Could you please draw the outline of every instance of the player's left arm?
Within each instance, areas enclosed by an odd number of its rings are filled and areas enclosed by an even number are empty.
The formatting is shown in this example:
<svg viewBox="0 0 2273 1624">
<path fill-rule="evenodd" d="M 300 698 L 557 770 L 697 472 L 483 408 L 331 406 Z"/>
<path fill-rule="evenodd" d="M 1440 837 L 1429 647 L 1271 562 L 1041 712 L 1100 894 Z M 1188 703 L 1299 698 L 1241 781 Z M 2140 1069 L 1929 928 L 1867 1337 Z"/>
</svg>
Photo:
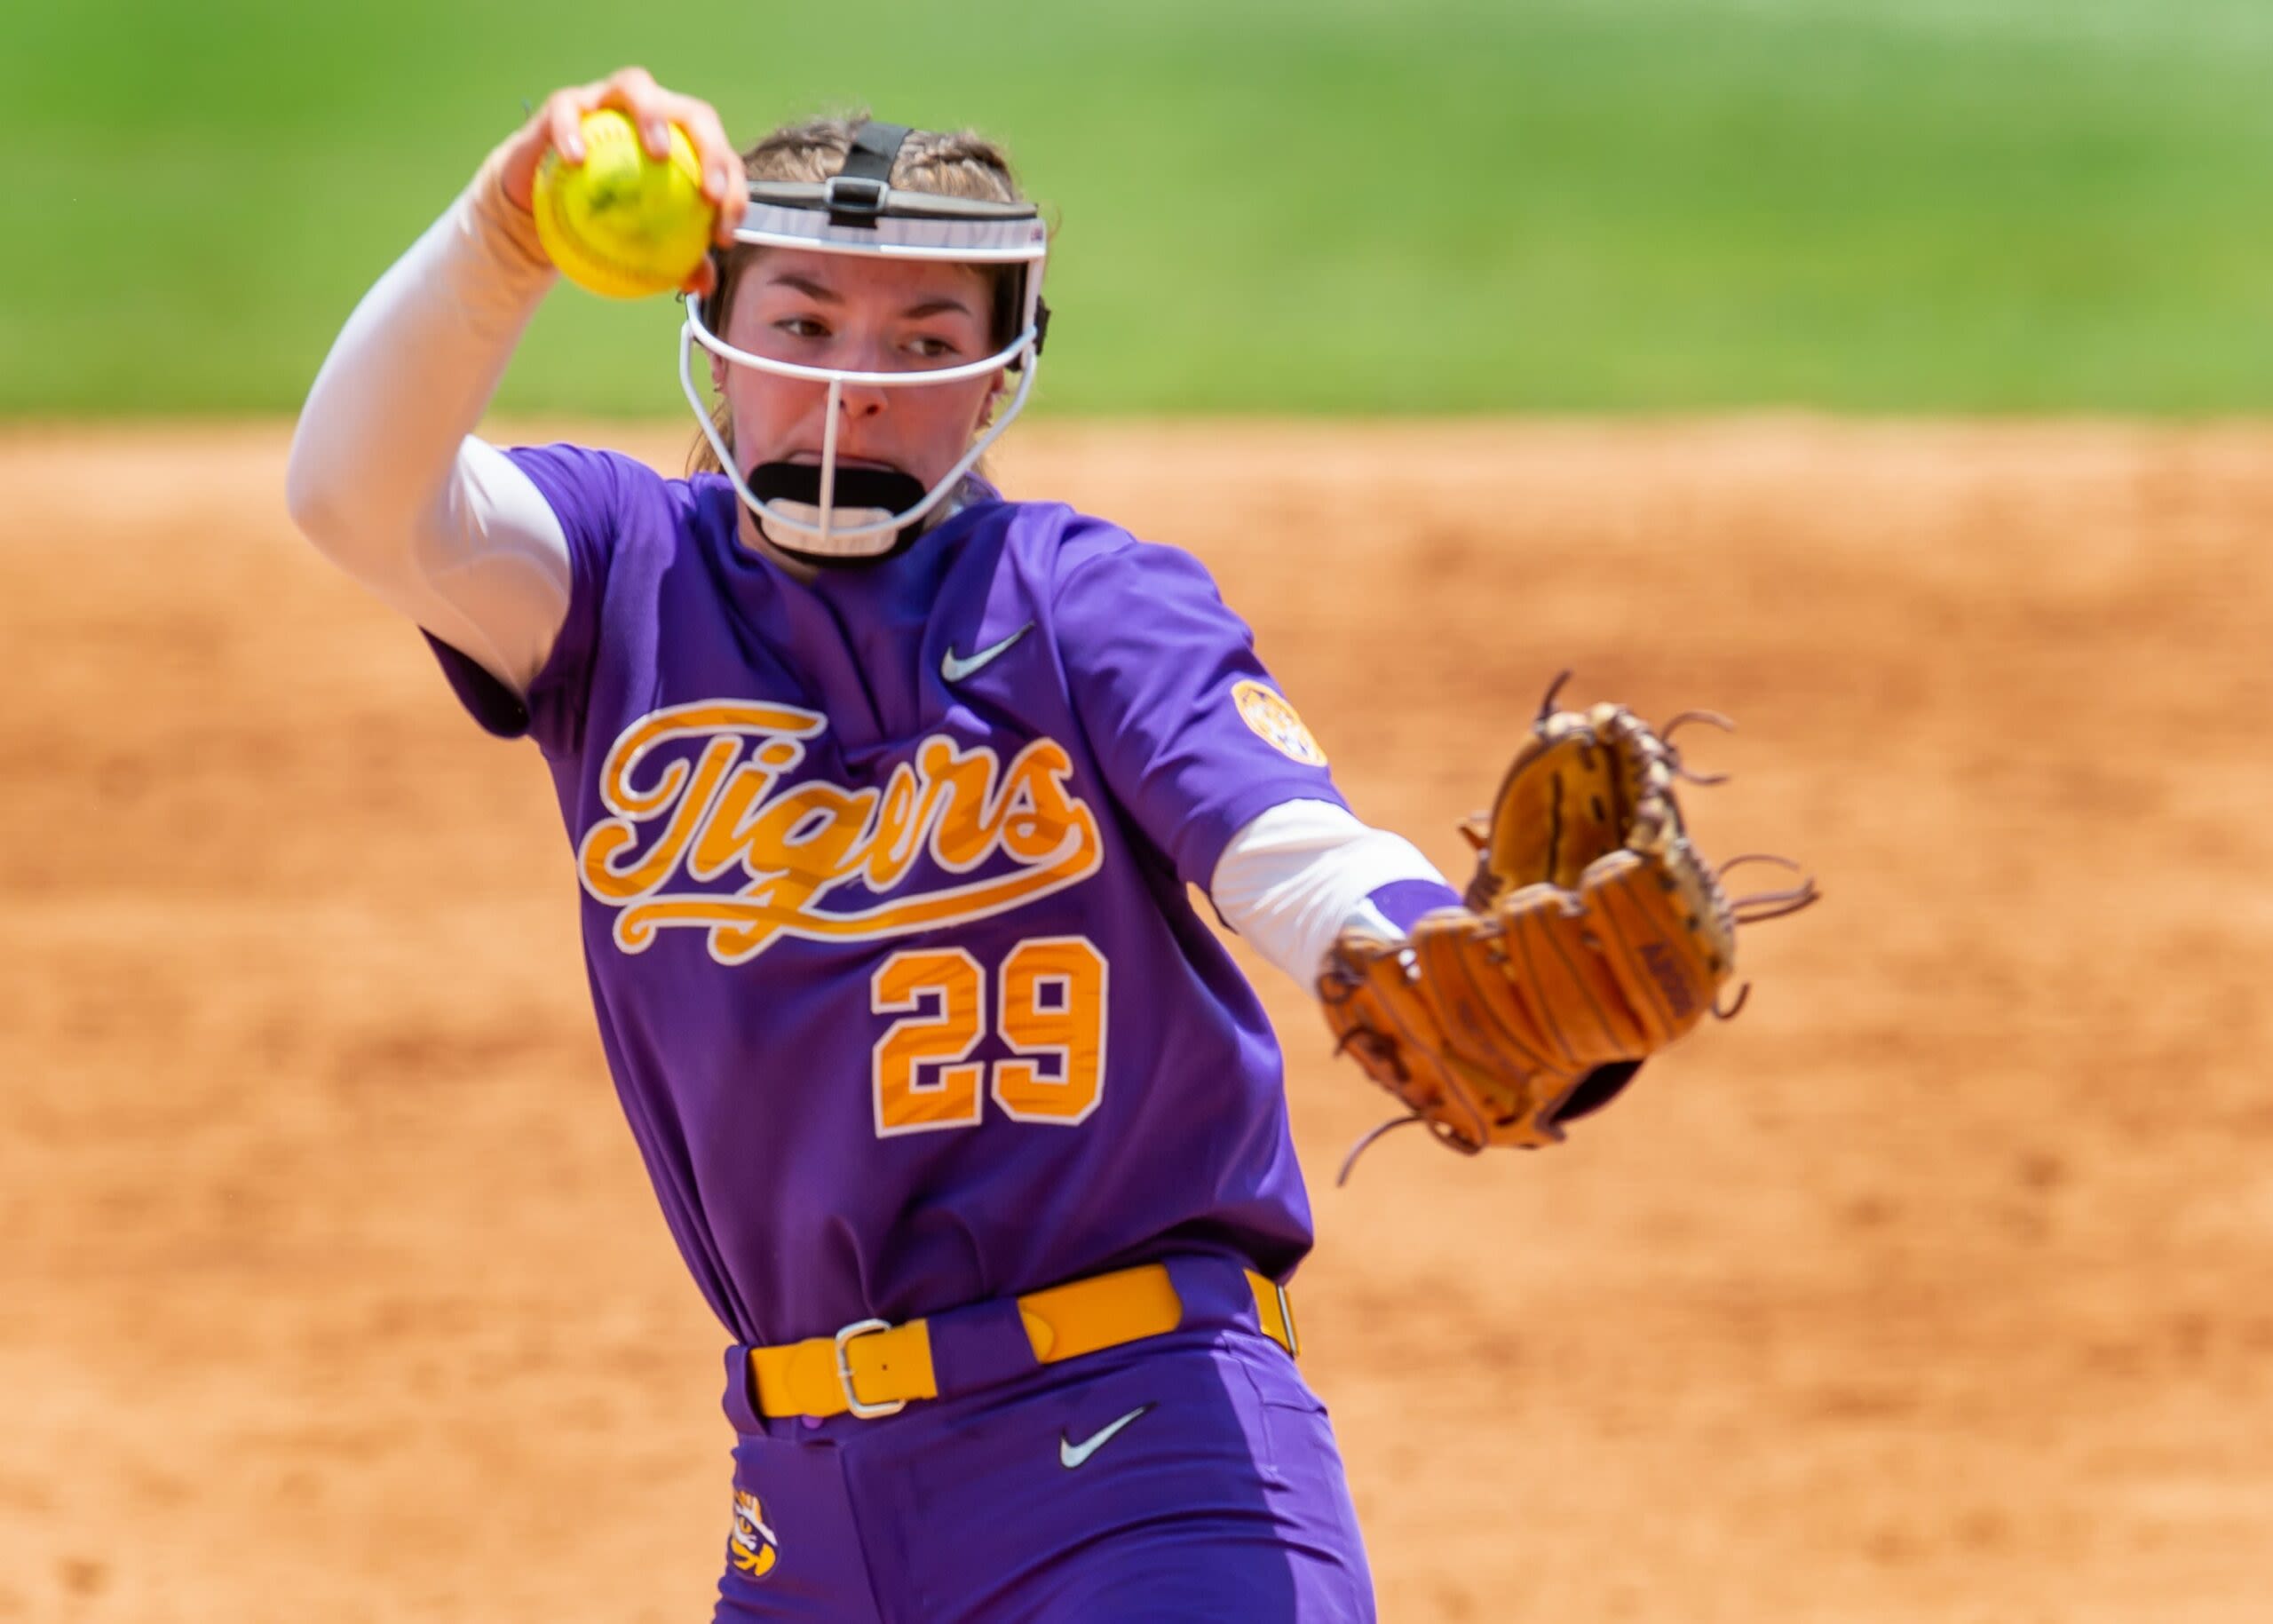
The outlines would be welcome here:
<svg viewBox="0 0 2273 1624">
<path fill-rule="evenodd" d="M 1552 1142 L 1557 1123 L 1600 1106 L 1621 1089 L 1660 1038 L 1575 1047 L 1546 1061 L 1538 1047 L 1554 1036 L 1508 1030 L 1559 1005 L 1590 1007 L 1611 988 L 1597 976 L 1564 987 L 1513 986 L 1489 999 L 1480 968 L 1500 983 L 1499 947 L 1477 884 L 1459 894 L 1408 841 L 1358 821 L 1334 785 L 1323 750 L 1260 663 L 1246 625 L 1224 605 L 1204 567 L 1179 551 L 1105 536 L 1076 535 L 1055 603 L 1057 640 L 1080 717 L 1117 801 L 1174 863 L 1180 878 L 1205 888 L 1227 923 L 1325 1002 L 1327 1026 L 1373 1076 L 1452 1144 Z M 1554 820 L 1534 817 L 1530 796 L 1503 794 L 1503 826 L 1532 831 L 1513 852 L 1487 849 L 1479 872 L 1515 871 Z M 1651 775 L 1647 816 L 1672 815 L 1661 762 Z M 1553 878 L 1577 849 L 1558 840 Z M 1588 757 L 1590 774 L 1610 771 L 1610 752 Z M 1544 911 L 1564 917 L 1561 903 L 1537 899 Z"/>
<path fill-rule="evenodd" d="M 1295 799 L 1271 807 L 1237 832 L 1219 858 L 1207 891 L 1220 915 L 1256 953 L 1315 995 L 1328 952 L 1342 931 L 1355 925 L 1388 936 L 1400 935 L 1431 908 L 1459 906 L 1459 894 L 1409 839 L 1362 823 L 1345 805 L 1319 800 Z"/>
<path fill-rule="evenodd" d="M 1076 714 L 1113 800 L 1189 884 L 1211 888 L 1226 849 L 1264 814 L 1287 803 L 1308 802 L 1348 815 L 1322 751 L 1259 658 L 1249 629 L 1223 601 L 1204 566 L 1180 548 L 1142 543 L 1100 521 L 1076 519 L 1066 528 L 1051 606 L 1056 645 Z M 1417 852 L 1392 853 L 1384 846 L 1375 853 L 1393 860 L 1382 879 L 1398 878 L 1397 860 L 1430 876 Z M 1331 844 L 1347 831 L 1338 824 L 1326 836 Z"/>
<path fill-rule="evenodd" d="M 1078 710 L 1116 799 L 1175 864 L 1180 877 L 1206 890 L 1221 917 L 1266 959 L 1314 994 L 1328 947 L 1353 923 L 1394 934 L 1432 908 L 1458 902 L 1457 893 L 1409 840 L 1359 821 L 1335 787 L 1325 753 L 1259 658 L 1247 626 L 1224 602 L 1200 562 L 1176 548 L 1136 543 L 1107 526 L 1077 527 L 1054 605 L 1057 639 Z"/>
</svg>

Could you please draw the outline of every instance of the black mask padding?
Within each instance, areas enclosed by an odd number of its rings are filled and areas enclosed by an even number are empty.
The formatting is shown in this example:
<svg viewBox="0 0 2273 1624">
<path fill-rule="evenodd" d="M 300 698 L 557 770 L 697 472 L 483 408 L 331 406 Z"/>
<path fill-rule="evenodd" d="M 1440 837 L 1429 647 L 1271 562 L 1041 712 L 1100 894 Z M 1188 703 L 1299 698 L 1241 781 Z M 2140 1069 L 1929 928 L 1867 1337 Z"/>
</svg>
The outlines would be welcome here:
<svg viewBox="0 0 2273 1624">
<path fill-rule="evenodd" d="M 836 510 L 877 510 L 891 515 L 906 511 L 922 503 L 928 489 L 915 478 L 898 470 L 841 465 L 836 471 L 833 498 Z M 749 471 L 747 481 L 753 495 L 764 502 L 784 501 L 816 507 L 821 503 L 820 468 L 816 464 L 775 462 L 758 464 Z"/>
<path fill-rule="evenodd" d="M 859 467 L 839 467 L 836 474 L 833 511 L 875 510 L 895 515 L 920 504 L 928 492 L 921 482 L 900 471 Z M 818 508 L 821 498 L 819 465 L 776 462 L 758 464 L 748 471 L 746 480 L 752 495 L 765 502 L 784 501 Z M 923 533 L 923 519 L 901 526 L 890 550 L 867 556 L 848 556 L 812 551 L 799 545 L 799 532 L 780 537 L 766 530 L 767 538 L 784 553 L 827 567 L 852 567 L 881 562 L 907 550 Z"/>
</svg>

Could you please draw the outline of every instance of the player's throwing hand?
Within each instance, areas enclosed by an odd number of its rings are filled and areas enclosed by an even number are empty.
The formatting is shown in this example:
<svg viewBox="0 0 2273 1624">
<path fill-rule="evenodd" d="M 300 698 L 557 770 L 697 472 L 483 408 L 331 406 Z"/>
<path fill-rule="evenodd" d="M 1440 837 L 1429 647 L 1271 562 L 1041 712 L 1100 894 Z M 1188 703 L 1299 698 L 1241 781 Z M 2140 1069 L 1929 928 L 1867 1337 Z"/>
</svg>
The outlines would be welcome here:
<svg viewBox="0 0 2273 1624">
<path fill-rule="evenodd" d="M 525 212 L 532 209 L 535 173 L 548 151 L 557 151 L 565 162 L 580 165 L 585 158 L 581 126 L 583 115 L 606 107 L 621 111 L 630 121 L 647 155 L 659 161 L 669 155 L 669 127 L 675 123 L 685 132 L 700 161 L 702 198 L 718 211 L 714 238 L 720 247 L 729 247 L 748 205 L 742 162 L 709 103 L 661 87 L 645 68 L 627 66 L 602 80 L 555 91 L 498 153 L 499 176 L 507 199 Z M 703 296 L 715 287 L 716 265 L 706 258 L 681 290 Z"/>
</svg>

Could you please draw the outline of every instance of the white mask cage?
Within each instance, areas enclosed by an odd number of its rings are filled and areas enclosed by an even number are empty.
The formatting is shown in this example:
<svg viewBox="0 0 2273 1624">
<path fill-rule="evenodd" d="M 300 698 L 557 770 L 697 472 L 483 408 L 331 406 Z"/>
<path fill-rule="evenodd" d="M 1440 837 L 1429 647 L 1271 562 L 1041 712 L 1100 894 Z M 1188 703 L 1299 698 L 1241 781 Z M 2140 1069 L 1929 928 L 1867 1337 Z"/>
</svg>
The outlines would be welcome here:
<svg viewBox="0 0 2273 1624">
<path fill-rule="evenodd" d="M 725 325 L 724 311 L 712 301 L 688 300 L 679 338 L 679 372 L 684 392 L 703 432 L 741 499 L 778 540 L 793 535 L 796 551 L 842 558 L 874 558 L 891 551 L 907 527 L 920 522 L 950 495 L 1024 407 L 1033 389 L 1048 317 L 1041 298 L 1048 231 L 1033 205 L 999 203 L 893 189 L 879 178 L 847 173 L 821 184 L 750 183 L 750 205 L 733 234 L 738 245 L 973 265 L 1023 266 L 1013 305 L 1018 329 L 1002 348 L 984 359 L 939 368 L 873 373 L 806 365 L 752 353 L 728 344 L 711 324 Z M 834 498 L 843 392 L 846 386 L 899 388 L 948 384 L 1007 368 L 1017 368 L 1018 380 L 1009 402 L 951 469 L 910 509 L 851 524 L 839 524 Z M 695 384 L 692 357 L 697 344 L 726 364 L 828 385 L 817 507 L 761 499 L 753 493 Z M 887 170 L 898 126 L 867 126 L 891 141 L 883 161 Z"/>
</svg>

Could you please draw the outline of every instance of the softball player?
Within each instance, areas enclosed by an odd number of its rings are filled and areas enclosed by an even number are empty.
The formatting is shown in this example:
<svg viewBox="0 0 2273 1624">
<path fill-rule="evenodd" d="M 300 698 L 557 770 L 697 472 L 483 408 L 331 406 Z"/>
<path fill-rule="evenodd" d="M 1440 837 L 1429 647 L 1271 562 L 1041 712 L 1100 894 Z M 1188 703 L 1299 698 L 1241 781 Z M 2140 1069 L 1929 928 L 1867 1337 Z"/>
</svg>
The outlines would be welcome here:
<svg viewBox="0 0 2273 1624">
<path fill-rule="evenodd" d="M 1312 1243 L 1307 1201 L 1288 1137 L 1279 1052 L 1255 997 L 1186 899 L 1190 882 L 1264 955 L 1309 986 L 1336 931 L 1355 917 L 1388 931 L 1456 898 L 1414 847 L 1350 816 L 1319 751 L 1195 559 L 1058 503 L 1004 499 L 976 461 L 1027 399 L 1044 344 L 1047 234 L 995 149 L 978 139 L 827 121 L 779 131 L 738 159 L 711 110 L 630 70 L 554 97 L 357 307 L 315 382 L 292 449 L 289 505 L 313 543 L 424 629 L 462 701 L 493 733 L 534 737 L 550 769 L 574 859 L 591 987 L 606 1056 L 668 1222 L 698 1284 L 731 1335 L 725 1405 L 738 1436 L 720 1618 L 1343 1620 L 1373 1616 L 1366 1560 L 1327 1414 L 1299 1375 L 1286 1282 Z M 500 451 L 471 435 L 528 317 L 554 281 L 527 214 L 532 171 L 549 146 L 574 161 L 578 115 L 621 107 L 659 154 L 666 119 L 692 133 L 721 211 L 719 251 L 693 282 L 679 367 L 715 469 L 674 480 L 621 456 L 563 445 Z M 696 386 L 699 353 L 720 400 L 709 410 Z"/>
</svg>

